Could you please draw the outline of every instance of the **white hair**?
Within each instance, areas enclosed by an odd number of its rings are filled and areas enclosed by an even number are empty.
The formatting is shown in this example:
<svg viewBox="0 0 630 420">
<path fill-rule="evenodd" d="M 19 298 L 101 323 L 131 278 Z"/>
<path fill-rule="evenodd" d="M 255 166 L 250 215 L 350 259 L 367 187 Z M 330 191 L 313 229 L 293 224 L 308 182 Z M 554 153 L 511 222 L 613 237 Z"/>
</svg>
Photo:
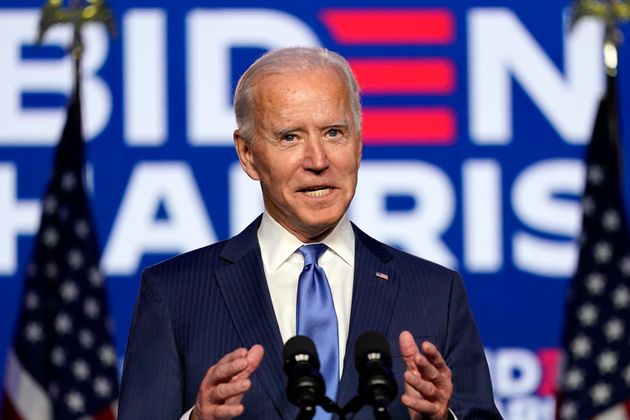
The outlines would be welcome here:
<svg viewBox="0 0 630 420">
<path fill-rule="evenodd" d="M 346 85 L 354 124 L 357 129 L 361 131 L 361 115 L 360 92 L 359 86 L 347 61 L 340 55 L 327 49 L 319 47 L 292 47 L 273 50 L 269 51 L 255 61 L 239 79 L 234 96 L 234 111 L 241 136 L 248 142 L 252 140 L 254 132 L 254 122 L 252 106 L 254 86 L 264 78 L 272 74 L 283 74 L 301 72 L 312 70 L 330 69 L 338 73 Z"/>
</svg>

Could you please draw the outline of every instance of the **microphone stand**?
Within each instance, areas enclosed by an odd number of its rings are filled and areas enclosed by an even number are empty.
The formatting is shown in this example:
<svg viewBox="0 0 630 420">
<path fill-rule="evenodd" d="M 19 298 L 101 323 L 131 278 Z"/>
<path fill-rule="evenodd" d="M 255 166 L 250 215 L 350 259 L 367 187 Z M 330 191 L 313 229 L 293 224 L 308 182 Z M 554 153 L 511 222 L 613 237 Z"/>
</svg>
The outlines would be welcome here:
<svg viewBox="0 0 630 420">
<path fill-rule="evenodd" d="M 345 420 L 346 415 L 357 412 L 367 405 L 367 401 L 359 395 L 357 395 L 350 400 L 347 404 L 342 407 L 338 405 L 328 397 L 324 397 L 319 404 L 326 412 L 337 414 L 339 416 L 339 420 Z M 375 420 L 391 420 L 391 416 L 386 406 L 374 406 L 373 411 Z M 315 414 L 315 409 L 312 407 L 303 407 L 295 420 L 311 420 Z"/>
</svg>

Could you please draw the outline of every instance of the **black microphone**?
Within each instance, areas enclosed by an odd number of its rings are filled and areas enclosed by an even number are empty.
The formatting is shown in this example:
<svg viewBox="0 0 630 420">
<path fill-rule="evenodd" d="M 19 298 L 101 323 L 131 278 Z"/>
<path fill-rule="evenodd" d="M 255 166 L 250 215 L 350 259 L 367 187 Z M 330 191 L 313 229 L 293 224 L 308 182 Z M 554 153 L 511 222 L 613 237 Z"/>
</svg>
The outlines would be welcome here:
<svg viewBox="0 0 630 420">
<path fill-rule="evenodd" d="M 296 336 L 287 341 L 284 347 L 283 357 L 284 363 L 284 370 L 288 377 L 286 390 L 289 401 L 301 409 L 301 414 L 300 418 L 311 418 L 315 413 L 316 406 L 322 402 L 325 396 L 325 383 L 319 371 L 320 365 L 316 348 L 314 343 L 310 338 L 303 336 Z"/>
<path fill-rule="evenodd" d="M 355 359 L 357 371 L 359 375 L 359 395 L 365 403 L 373 407 L 376 418 L 388 418 L 387 405 L 394 400 L 398 392 L 397 385 L 392 372 L 392 360 L 390 347 L 387 338 L 380 333 L 374 331 L 370 331 L 362 334 L 357 340 L 355 346 Z"/>
</svg>

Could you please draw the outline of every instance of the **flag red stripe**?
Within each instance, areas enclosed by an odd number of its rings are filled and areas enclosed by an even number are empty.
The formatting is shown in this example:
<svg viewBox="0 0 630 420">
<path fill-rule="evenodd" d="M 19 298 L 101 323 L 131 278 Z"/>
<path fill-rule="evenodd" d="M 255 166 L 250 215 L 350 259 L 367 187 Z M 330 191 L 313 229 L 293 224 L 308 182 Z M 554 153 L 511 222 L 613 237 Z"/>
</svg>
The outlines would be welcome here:
<svg viewBox="0 0 630 420">
<path fill-rule="evenodd" d="M 115 420 L 116 418 L 113 411 L 111 406 L 108 405 L 100 411 L 93 416 L 94 420 Z"/>
<path fill-rule="evenodd" d="M 452 94 L 455 90 L 456 81 L 455 72 L 455 66 L 452 60 L 436 58 L 432 59 L 354 59 L 348 60 L 364 94 Z"/>
<path fill-rule="evenodd" d="M 456 139 L 456 113 L 449 107 L 382 108 L 366 107 L 363 111 L 363 138 L 365 144 L 380 145 L 398 144 L 403 145 L 452 145 Z"/>
<path fill-rule="evenodd" d="M 23 420 L 22 416 L 16 410 L 7 394 L 3 392 L 2 405 L 2 409 L 0 418 L 7 420 Z"/>
<path fill-rule="evenodd" d="M 441 8 L 410 8 L 403 9 L 326 9 L 321 12 L 320 17 L 329 30 L 334 40 L 339 44 L 437 44 L 441 45 L 453 43 L 455 38 L 455 19 L 453 14 L 450 10 Z"/>
</svg>

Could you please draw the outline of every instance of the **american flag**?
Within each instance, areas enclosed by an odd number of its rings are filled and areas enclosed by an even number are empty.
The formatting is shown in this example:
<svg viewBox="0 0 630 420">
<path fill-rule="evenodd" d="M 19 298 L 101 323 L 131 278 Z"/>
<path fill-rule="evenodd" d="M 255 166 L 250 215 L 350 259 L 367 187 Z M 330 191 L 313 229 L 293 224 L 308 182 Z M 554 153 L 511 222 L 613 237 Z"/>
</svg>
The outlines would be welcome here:
<svg viewBox="0 0 630 420">
<path fill-rule="evenodd" d="M 630 419 L 630 275 L 630 238 L 622 195 L 621 182 L 618 121 L 617 116 L 614 77 L 608 75 L 608 89 L 599 109 L 591 141 L 587 154 L 586 184 L 583 199 L 583 229 L 578 268 L 570 286 L 567 304 L 564 337 L 564 372 L 561 378 L 557 417 L 564 420 L 581 419 Z"/>
<path fill-rule="evenodd" d="M 29 419 L 38 420 L 57 419 L 114 419 L 118 391 L 117 372 L 117 356 L 112 343 L 111 323 L 108 314 L 105 284 L 98 268 L 99 255 L 83 179 L 84 145 L 82 134 L 80 101 L 77 88 L 69 104 L 66 124 L 56 154 L 53 170 L 43 202 L 40 226 L 35 242 L 33 256 L 27 268 L 21 310 L 12 348 L 9 352 L 6 368 L 2 413 L 2 418 L 6 420 Z"/>
</svg>

